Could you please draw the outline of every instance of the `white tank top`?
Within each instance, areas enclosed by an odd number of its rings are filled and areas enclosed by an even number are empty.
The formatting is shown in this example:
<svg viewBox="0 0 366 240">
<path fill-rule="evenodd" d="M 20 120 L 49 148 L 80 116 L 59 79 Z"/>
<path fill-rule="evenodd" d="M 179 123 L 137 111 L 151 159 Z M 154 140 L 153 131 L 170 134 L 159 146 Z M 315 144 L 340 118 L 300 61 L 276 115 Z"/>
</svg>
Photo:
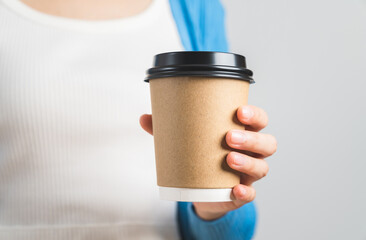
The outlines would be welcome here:
<svg viewBox="0 0 366 240">
<path fill-rule="evenodd" d="M 167 0 L 154 0 L 147 10 L 135 16 L 117 20 L 85 21 L 52 16 L 34 10 L 17 0 L 0 0 L 0 239 L 54 240 L 59 239 L 101 239 L 105 240 L 120 239 L 178 239 L 178 230 L 175 216 L 177 203 L 159 200 L 156 179 L 153 137 L 140 128 L 139 117 L 145 113 L 151 113 L 148 83 L 143 82 L 147 68 L 151 67 L 154 54 L 162 52 L 184 50 Z"/>
</svg>

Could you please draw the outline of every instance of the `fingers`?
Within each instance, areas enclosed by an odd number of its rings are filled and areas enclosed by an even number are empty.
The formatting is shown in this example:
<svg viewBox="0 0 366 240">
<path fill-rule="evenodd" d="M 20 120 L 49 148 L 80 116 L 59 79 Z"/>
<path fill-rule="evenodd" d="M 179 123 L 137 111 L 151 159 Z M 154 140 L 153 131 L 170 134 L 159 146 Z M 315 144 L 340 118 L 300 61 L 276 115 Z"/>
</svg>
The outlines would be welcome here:
<svg viewBox="0 0 366 240">
<path fill-rule="evenodd" d="M 226 141 L 229 146 L 236 149 L 242 150 L 246 150 L 252 152 L 257 153 L 265 157 L 269 156 L 275 153 L 277 149 L 277 142 L 275 138 L 271 135 L 262 133 L 248 131 L 238 130 L 230 130 L 226 135 Z"/>
<path fill-rule="evenodd" d="M 268 118 L 267 114 L 263 109 L 253 106 L 249 105 L 245 105 L 238 108 L 237 113 L 237 117 L 240 122 L 248 126 L 247 129 L 253 131 L 259 131 L 267 126 L 268 122 Z"/>
<path fill-rule="evenodd" d="M 247 175 L 252 177 L 254 181 L 258 180 L 264 177 L 268 174 L 269 168 L 269 167 L 266 161 L 262 159 L 259 159 L 248 156 L 237 152 L 231 152 L 227 155 L 226 160 L 229 166 L 233 169 L 246 174 Z"/>
<path fill-rule="evenodd" d="M 235 200 L 233 200 L 233 204 L 237 205 L 235 206 L 238 207 L 239 207 L 245 204 L 254 200 L 256 196 L 256 192 L 254 188 L 253 187 L 240 184 L 238 184 L 233 188 L 232 192 L 235 198 Z"/>
<path fill-rule="evenodd" d="M 238 184 L 232 189 L 231 193 L 231 197 L 232 201 L 226 202 L 193 202 L 193 205 L 197 214 L 202 218 L 206 220 L 212 220 L 225 214 L 226 212 L 237 209 L 245 204 L 254 200 L 256 196 L 256 192 L 254 188 L 250 186 L 247 186 L 242 184 Z"/>
<path fill-rule="evenodd" d="M 141 116 L 140 117 L 139 121 L 141 126 L 144 130 L 152 135 L 153 135 L 152 122 L 152 115 L 150 114 L 144 114 Z"/>
</svg>

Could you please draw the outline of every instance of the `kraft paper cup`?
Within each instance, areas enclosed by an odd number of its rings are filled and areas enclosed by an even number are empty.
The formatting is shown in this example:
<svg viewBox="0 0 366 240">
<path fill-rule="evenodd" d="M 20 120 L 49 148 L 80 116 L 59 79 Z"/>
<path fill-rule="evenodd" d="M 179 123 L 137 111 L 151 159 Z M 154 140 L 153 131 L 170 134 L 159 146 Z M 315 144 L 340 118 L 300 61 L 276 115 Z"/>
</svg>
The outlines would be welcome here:
<svg viewBox="0 0 366 240">
<path fill-rule="evenodd" d="M 238 107 L 247 104 L 249 86 L 252 81 L 252 72 L 246 68 L 245 58 L 237 54 L 218 52 L 173 52 L 155 55 L 154 67 L 148 70 L 148 75 L 145 81 L 150 83 L 151 104 L 157 180 L 160 193 L 160 198 L 164 200 L 206 202 L 229 201 L 234 200 L 231 192 L 233 187 L 240 183 L 240 174 L 228 166 L 226 162 L 226 156 L 232 149 L 226 144 L 225 135 L 231 129 L 244 129 L 243 125 L 237 120 L 236 113 Z"/>
</svg>

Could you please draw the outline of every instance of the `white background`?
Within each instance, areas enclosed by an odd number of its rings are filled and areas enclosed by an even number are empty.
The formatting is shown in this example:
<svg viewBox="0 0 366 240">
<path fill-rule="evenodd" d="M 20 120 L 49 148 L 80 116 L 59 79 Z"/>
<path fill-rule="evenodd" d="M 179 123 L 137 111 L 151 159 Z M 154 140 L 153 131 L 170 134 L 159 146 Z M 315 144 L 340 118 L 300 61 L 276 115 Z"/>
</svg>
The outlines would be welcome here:
<svg viewBox="0 0 366 240">
<path fill-rule="evenodd" d="M 251 86 L 249 102 L 265 109 L 270 117 L 270 125 L 263 131 L 274 134 L 278 140 L 278 152 L 268 159 L 270 171 L 267 177 L 255 184 L 257 190 L 258 224 L 255 240 L 274 239 L 329 239 L 366 240 L 366 179 L 365 175 L 366 167 L 366 24 L 366 0 L 360 0 L 261 0 L 223 0 L 227 16 L 227 29 L 232 52 L 240 53 L 246 56 L 248 67 L 254 71 L 255 84 Z"/>
</svg>

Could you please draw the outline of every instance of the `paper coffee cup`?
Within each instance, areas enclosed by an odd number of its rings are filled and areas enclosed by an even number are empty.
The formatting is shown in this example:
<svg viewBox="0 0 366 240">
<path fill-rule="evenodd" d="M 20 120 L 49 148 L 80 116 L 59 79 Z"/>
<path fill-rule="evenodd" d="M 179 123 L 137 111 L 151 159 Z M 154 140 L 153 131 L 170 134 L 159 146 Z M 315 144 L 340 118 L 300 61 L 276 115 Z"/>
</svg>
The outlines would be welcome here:
<svg viewBox="0 0 366 240">
<path fill-rule="evenodd" d="M 249 84 L 253 82 L 252 73 L 246 66 L 245 58 L 238 54 L 218 52 L 172 52 L 155 55 L 154 67 L 148 70 L 145 81 L 150 83 L 150 87 L 157 181 L 160 191 L 160 199 L 179 201 L 233 201 L 231 191 L 234 186 L 240 183 L 240 173 L 230 168 L 226 162 L 226 156 L 229 152 L 235 150 L 226 145 L 225 136 L 230 129 L 244 129 L 243 125 L 238 120 L 236 114 L 237 108 L 247 103 Z"/>
</svg>

